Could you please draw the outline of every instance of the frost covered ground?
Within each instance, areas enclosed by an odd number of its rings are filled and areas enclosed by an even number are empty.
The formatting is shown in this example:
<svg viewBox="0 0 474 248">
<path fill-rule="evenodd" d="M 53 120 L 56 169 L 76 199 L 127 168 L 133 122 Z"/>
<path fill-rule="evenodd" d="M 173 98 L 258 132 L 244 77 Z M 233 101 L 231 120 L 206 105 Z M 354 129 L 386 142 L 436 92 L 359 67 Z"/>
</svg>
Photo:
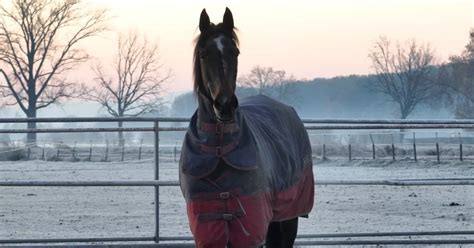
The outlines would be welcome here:
<svg viewBox="0 0 474 248">
<path fill-rule="evenodd" d="M 89 237 L 154 236 L 154 189 L 150 187 L 0 187 L 0 239 L 57 238 L 85 238 Z M 428 231 L 474 230 L 474 186 L 317 186 L 315 206 L 309 219 L 300 219 L 299 234 L 331 233 L 340 232 Z M 345 159 L 324 161 L 315 161 L 315 170 L 316 180 L 363 180 L 433 178 L 474 178 L 474 161 L 453 161 L 437 163 L 431 160 L 420 160 L 416 163 L 409 159 L 398 160 L 394 162 L 388 159 L 382 160 L 354 160 L 349 162 Z M 153 161 L 149 161 L 109 162 L 56 162 L 34 161 L 0 162 L 0 180 L 153 180 Z M 160 192 L 160 236 L 190 236 L 183 199 L 179 187 L 161 187 Z M 178 176 L 176 162 L 161 160 L 160 180 L 177 180 Z"/>
</svg>

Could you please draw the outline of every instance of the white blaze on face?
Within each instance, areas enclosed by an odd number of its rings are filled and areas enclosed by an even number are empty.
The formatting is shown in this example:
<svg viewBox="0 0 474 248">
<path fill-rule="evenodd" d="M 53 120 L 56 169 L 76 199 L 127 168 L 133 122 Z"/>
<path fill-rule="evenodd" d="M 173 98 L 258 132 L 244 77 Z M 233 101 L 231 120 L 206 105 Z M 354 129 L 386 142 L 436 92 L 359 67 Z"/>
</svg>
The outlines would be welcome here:
<svg viewBox="0 0 474 248">
<path fill-rule="evenodd" d="M 223 52 L 224 46 L 222 42 L 223 37 L 224 38 L 222 35 L 214 39 L 215 42 L 217 47 L 221 54 L 222 56 Z"/>
<path fill-rule="evenodd" d="M 224 37 L 225 36 L 221 35 L 214 39 L 214 41 L 217 47 L 221 54 L 222 56 L 223 54 L 224 48 L 223 41 L 222 41 Z M 227 65 L 223 59 L 222 60 L 224 72 L 225 76 L 227 73 Z"/>
</svg>

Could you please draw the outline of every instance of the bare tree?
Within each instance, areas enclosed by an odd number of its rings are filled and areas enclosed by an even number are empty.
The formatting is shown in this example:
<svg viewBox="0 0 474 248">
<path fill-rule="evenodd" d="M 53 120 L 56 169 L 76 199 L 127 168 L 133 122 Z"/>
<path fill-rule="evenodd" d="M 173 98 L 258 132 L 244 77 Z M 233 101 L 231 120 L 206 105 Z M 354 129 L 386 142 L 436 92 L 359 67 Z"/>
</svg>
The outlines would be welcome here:
<svg viewBox="0 0 474 248">
<path fill-rule="evenodd" d="M 88 55 L 83 51 L 76 48 L 80 41 L 95 35 L 105 30 L 106 10 L 93 11 L 85 9 L 80 0 L 66 0 L 62 1 L 42 0 L 13 0 L 10 8 L 6 9 L 5 5 L 0 6 L 0 74 L 2 79 L 0 83 L 0 90 L 6 105 L 18 105 L 27 117 L 36 117 L 38 109 L 45 108 L 66 98 L 73 97 L 77 92 L 73 84 L 60 76 L 82 62 L 88 59 Z M 31 133 L 26 137 L 29 143 L 36 143 L 36 133 Z M 36 123 L 28 123 L 28 128 L 36 128 Z"/>
<path fill-rule="evenodd" d="M 114 72 L 108 76 L 101 64 L 93 68 L 96 78 L 97 87 L 87 90 L 86 98 L 99 103 L 106 109 L 109 114 L 115 117 L 133 116 L 137 116 L 159 110 L 164 104 L 162 97 L 164 83 L 168 81 L 171 77 L 171 72 L 162 72 L 162 66 L 159 60 L 157 43 L 150 43 L 146 37 L 141 38 L 137 33 L 130 33 L 127 35 L 119 34 L 117 55 L 112 66 Z M 120 145 L 123 145 L 123 133 L 119 131 L 119 139 Z M 118 122 L 118 127 L 122 127 L 122 122 Z"/>
<path fill-rule="evenodd" d="M 372 90 L 389 96 L 399 107 L 401 119 L 405 119 L 419 104 L 424 103 L 433 97 L 436 86 L 434 78 L 434 67 L 435 61 L 434 52 L 428 44 L 419 44 L 414 40 L 408 41 L 404 47 L 398 41 L 394 47 L 387 38 L 381 37 L 374 45 L 373 49 L 370 51 L 369 56 L 372 61 L 372 65 L 378 79 L 369 86 Z"/>
<path fill-rule="evenodd" d="M 294 99 L 291 99 L 295 92 L 292 84 L 295 80 L 293 76 L 287 77 L 285 70 L 275 70 L 271 67 L 264 67 L 257 65 L 252 68 L 249 74 L 247 74 L 239 78 L 239 83 L 243 86 L 255 89 L 258 94 L 262 94 L 273 97 L 277 99 L 283 101 L 290 102 Z"/>
<path fill-rule="evenodd" d="M 277 70 L 273 72 L 275 73 L 273 84 L 274 91 L 274 95 L 277 99 L 290 103 L 294 103 L 296 102 L 295 98 L 296 90 L 294 86 L 296 79 L 291 74 L 288 78 L 284 70 Z"/>
<path fill-rule="evenodd" d="M 456 118 L 465 119 L 469 119 L 474 118 L 474 29 L 470 31 L 470 40 L 461 55 L 457 56 L 451 56 L 448 63 L 441 66 L 440 71 L 439 82 L 445 90 L 447 103 L 454 109 Z"/>
<path fill-rule="evenodd" d="M 258 65 L 256 65 L 251 69 L 250 73 L 239 78 L 241 85 L 254 88 L 258 91 L 258 94 L 265 94 L 273 83 L 274 73 L 274 71 L 272 67 L 262 67 Z"/>
</svg>

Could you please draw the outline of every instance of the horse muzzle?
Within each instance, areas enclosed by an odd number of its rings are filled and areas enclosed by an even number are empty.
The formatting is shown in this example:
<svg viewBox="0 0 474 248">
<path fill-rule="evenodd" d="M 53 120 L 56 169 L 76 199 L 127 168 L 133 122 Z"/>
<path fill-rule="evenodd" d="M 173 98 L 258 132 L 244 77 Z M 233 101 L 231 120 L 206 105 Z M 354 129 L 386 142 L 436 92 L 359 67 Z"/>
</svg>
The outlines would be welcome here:
<svg viewBox="0 0 474 248">
<path fill-rule="evenodd" d="M 238 102 L 237 97 L 233 94 L 230 96 L 228 96 L 221 94 L 214 100 L 213 106 L 214 112 L 218 121 L 223 122 L 229 122 L 234 120 L 235 116 L 235 111 L 238 106 Z"/>
</svg>

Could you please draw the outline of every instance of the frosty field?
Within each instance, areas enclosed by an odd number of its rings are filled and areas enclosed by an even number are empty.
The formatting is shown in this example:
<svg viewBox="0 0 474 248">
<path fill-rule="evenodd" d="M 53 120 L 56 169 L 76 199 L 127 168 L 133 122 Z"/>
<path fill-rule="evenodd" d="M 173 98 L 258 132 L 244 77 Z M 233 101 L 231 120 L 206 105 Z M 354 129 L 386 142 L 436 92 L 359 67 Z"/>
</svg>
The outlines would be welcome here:
<svg viewBox="0 0 474 248">
<path fill-rule="evenodd" d="M 62 238 L 113 237 L 129 236 L 154 236 L 154 189 L 150 187 L 0 187 L 0 239 Z M 331 233 L 340 232 L 431 231 L 474 230 L 474 186 L 317 186 L 315 206 L 308 219 L 300 219 L 299 234 Z M 390 160 L 354 160 L 350 162 L 343 159 L 324 161 L 314 160 L 316 180 L 366 180 L 430 178 L 465 178 L 474 176 L 474 162 L 470 161 L 459 162 L 455 161 L 437 163 L 423 158 L 416 163 L 410 159 L 402 159 L 394 162 Z M 137 162 L 56 162 L 34 161 L 0 162 L 0 180 L 81 180 L 153 180 L 153 160 Z M 183 199 L 179 187 L 161 187 L 160 192 L 160 236 L 190 236 Z M 174 161 L 160 161 L 160 180 L 178 180 L 177 165 Z"/>
</svg>

